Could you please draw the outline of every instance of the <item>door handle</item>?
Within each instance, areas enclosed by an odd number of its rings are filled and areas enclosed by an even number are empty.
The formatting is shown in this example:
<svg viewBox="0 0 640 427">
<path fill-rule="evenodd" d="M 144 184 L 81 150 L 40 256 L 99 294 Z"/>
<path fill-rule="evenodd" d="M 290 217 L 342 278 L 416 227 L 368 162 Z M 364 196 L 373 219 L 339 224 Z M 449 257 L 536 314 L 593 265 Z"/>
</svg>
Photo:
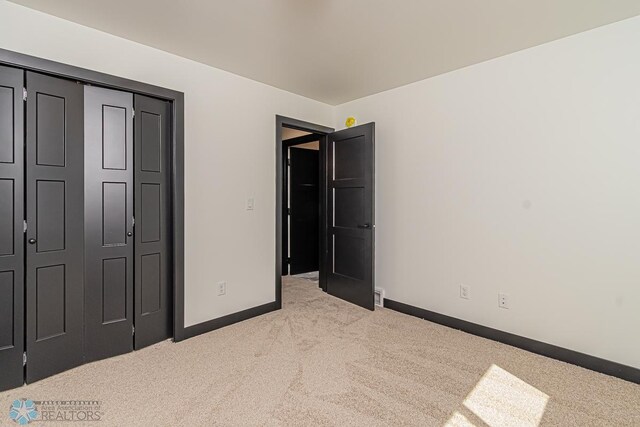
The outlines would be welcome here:
<svg viewBox="0 0 640 427">
<path fill-rule="evenodd" d="M 31 239 L 28 239 L 28 243 L 30 244 L 34 244 L 38 241 L 37 240 L 33 238 L 29 238 Z"/>
<path fill-rule="evenodd" d="M 133 235 L 133 233 L 131 232 L 127 232 L 127 236 L 130 237 L 134 236 Z"/>
<path fill-rule="evenodd" d="M 363 224 L 361 224 L 357 225 L 358 228 L 363 229 L 369 229 L 371 228 L 371 224 L 367 223 Z"/>
</svg>

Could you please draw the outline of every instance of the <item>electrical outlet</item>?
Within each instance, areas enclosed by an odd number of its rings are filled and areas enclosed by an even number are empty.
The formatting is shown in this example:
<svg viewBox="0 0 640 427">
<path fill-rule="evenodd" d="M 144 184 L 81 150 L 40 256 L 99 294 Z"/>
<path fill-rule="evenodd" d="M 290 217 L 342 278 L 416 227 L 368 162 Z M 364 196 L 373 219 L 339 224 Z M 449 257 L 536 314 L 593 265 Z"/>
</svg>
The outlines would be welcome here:
<svg viewBox="0 0 640 427">
<path fill-rule="evenodd" d="M 499 307 L 505 309 L 509 309 L 509 299 L 507 294 L 505 293 L 499 293 L 498 296 L 498 303 Z"/>
<path fill-rule="evenodd" d="M 254 210 L 254 198 L 249 198 L 247 199 L 246 208 L 248 210 Z"/>
<path fill-rule="evenodd" d="M 224 282 L 218 282 L 217 287 L 218 285 L 218 296 L 221 296 L 226 294 L 226 282 L 222 281 Z"/>
<path fill-rule="evenodd" d="M 460 285 L 460 298 L 466 299 L 470 299 L 471 298 L 470 287 L 467 285 Z"/>
</svg>

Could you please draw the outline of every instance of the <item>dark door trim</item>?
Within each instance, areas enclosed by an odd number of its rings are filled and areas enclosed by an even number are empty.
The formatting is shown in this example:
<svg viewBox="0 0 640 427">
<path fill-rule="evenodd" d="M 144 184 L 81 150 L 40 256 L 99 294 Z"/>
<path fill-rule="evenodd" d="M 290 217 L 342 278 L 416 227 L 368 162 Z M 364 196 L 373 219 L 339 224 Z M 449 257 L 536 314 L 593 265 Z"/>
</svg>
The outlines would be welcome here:
<svg viewBox="0 0 640 427">
<path fill-rule="evenodd" d="M 148 84 L 36 57 L 0 48 L 0 64 L 76 81 L 87 84 L 108 88 L 121 90 L 166 100 L 172 102 L 172 133 L 171 150 L 172 156 L 171 185 L 172 204 L 173 264 L 174 310 L 173 329 L 174 341 L 180 341 L 188 337 L 185 332 L 184 321 L 184 93 Z"/>
<path fill-rule="evenodd" d="M 283 217 L 283 187 L 284 183 L 283 168 L 283 154 L 285 146 L 282 139 L 282 130 L 283 126 L 322 135 L 320 139 L 320 160 L 323 172 L 326 168 L 326 157 L 324 154 L 326 143 L 326 135 L 333 132 L 333 128 L 323 126 L 287 117 L 276 115 L 276 219 L 275 272 L 275 293 L 276 309 L 282 308 L 282 259 L 283 237 L 282 225 Z M 321 206 L 321 230 L 324 230 L 324 213 Z M 320 192 L 324 195 L 324 189 L 323 184 L 325 180 L 321 178 L 320 187 Z M 324 254 L 324 250 L 321 250 L 321 258 Z M 320 262 L 321 268 L 324 263 Z"/>
</svg>

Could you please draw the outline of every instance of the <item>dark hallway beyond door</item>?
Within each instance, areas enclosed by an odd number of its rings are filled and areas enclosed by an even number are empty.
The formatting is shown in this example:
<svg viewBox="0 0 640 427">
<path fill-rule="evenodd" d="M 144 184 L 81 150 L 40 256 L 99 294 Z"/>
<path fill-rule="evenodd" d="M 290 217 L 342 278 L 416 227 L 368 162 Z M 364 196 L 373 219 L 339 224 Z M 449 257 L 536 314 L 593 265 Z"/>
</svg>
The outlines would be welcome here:
<svg viewBox="0 0 640 427">
<path fill-rule="evenodd" d="M 319 270 L 319 151 L 313 149 L 290 147 L 289 155 L 290 163 L 289 173 L 290 177 L 289 197 L 290 203 L 290 220 L 289 225 L 290 233 L 289 254 L 290 260 L 289 271 L 291 275 L 315 271 Z"/>
</svg>

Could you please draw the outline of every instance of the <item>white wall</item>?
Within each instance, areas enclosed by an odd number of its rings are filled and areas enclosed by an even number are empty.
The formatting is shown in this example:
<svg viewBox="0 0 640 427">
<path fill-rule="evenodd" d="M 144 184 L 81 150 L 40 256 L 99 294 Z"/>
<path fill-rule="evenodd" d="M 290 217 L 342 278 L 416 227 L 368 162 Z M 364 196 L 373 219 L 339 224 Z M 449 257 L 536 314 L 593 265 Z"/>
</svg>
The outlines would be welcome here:
<svg viewBox="0 0 640 427">
<path fill-rule="evenodd" d="M 0 47 L 7 49 L 177 90 L 185 93 L 185 232 L 185 299 L 185 322 L 187 326 L 274 301 L 275 251 L 275 115 L 280 114 L 329 126 L 332 121 L 332 110 L 330 106 L 117 37 L 0 0 Z M 227 280 L 227 296 L 218 297 L 215 283 Z M 245 211 L 247 197 L 255 197 L 255 211 Z"/>
<path fill-rule="evenodd" d="M 338 106 L 335 111 L 335 128 L 343 128 L 346 116 L 354 115 L 360 123 L 375 121 L 377 129 L 377 285 L 386 289 L 387 298 L 640 368 L 640 18 L 635 18 Z M 509 293 L 511 309 L 498 309 L 497 292 Z M 459 284 L 470 285 L 472 298 L 467 301 L 459 297 Z"/>
</svg>

